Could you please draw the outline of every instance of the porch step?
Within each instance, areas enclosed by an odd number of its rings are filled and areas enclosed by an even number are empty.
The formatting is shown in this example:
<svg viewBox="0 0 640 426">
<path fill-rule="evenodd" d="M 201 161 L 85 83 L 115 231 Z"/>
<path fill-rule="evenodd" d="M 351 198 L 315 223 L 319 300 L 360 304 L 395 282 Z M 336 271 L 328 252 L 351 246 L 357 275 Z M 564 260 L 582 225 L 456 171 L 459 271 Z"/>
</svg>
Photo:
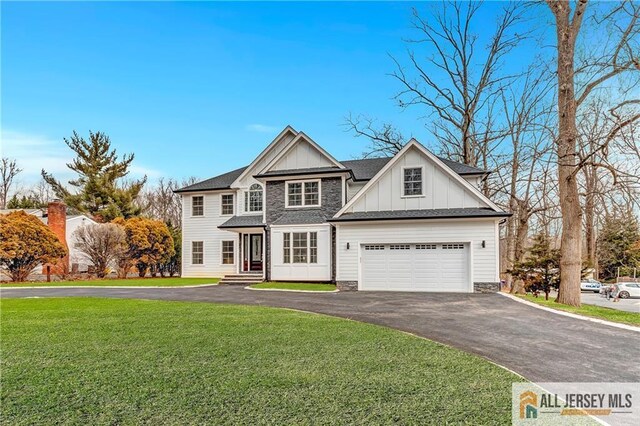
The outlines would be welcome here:
<svg viewBox="0 0 640 426">
<path fill-rule="evenodd" d="M 241 274 L 233 274 L 225 275 L 219 282 L 219 284 L 226 285 L 249 285 L 259 283 L 264 281 L 261 273 L 257 274 L 253 273 L 245 273 Z"/>
</svg>

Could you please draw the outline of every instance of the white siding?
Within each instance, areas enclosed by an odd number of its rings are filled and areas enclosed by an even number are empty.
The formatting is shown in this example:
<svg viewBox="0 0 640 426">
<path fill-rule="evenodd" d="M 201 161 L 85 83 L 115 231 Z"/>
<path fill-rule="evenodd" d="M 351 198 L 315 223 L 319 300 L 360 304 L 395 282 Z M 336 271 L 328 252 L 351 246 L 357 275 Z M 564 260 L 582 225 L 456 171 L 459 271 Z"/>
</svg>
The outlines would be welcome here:
<svg viewBox="0 0 640 426">
<path fill-rule="evenodd" d="M 381 222 L 365 224 L 338 224 L 337 229 L 337 281 L 359 281 L 359 252 L 361 244 L 366 243 L 447 243 L 451 242 L 470 243 L 471 269 L 473 282 L 499 282 L 497 266 L 497 243 L 496 239 L 498 223 L 493 220 L 465 220 L 435 221 L 430 220 L 421 222 L 407 221 L 401 221 L 394 223 L 387 223 Z M 484 239 L 486 248 L 481 247 Z M 350 249 L 346 248 L 348 242 Z"/>
<path fill-rule="evenodd" d="M 300 139 L 289 151 L 270 168 L 271 171 L 276 170 L 283 170 L 335 166 L 335 164 L 316 148 L 308 142 L 302 139 Z"/>
<path fill-rule="evenodd" d="M 481 180 L 482 180 L 480 176 L 462 176 L 464 179 L 470 183 L 475 187 L 479 189 L 481 189 Z"/>
<path fill-rule="evenodd" d="M 366 191 L 349 210 L 349 212 L 374 211 L 462 208 L 487 207 L 488 206 L 455 179 L 447 174 L 436 164 L 420 152 L 417 148 L 413 147 L 406 152 L 403 156 L 372 185 Z M 403 197 L 403 167 L 423 167 L 423 197 Z"/>
<path fill-rule="evenodd" d="M 314 225 L 310 226 L 271 227 L 271 279 L 275 281 L 279 280 L 284 281 L 327 281 L 331 280 L 331 258 L 330 225 Z M 318 262 L 315 264 L 297 264 L 291 263 L 285 264 L 283 261 L 283 232 L 318 232 Z"/>
<path fill-rule="evenodd" d="M 285 149 L 294 138 L 294 134 L 288 132 L 278 140 L 265 154 L 248 172 L 244 178 L 236 182 L 235 183 L 236 187 L 247 188 L 252 184 L 257 182 L 253 177 L 253 175 L 259 174 L 273 159 Z"/>
<path fill-rule="evenodd" d="M 349 181 L 347 185 L 347 202 L 349 201 L 364 187 L 367 182 L 357 182 L 357 183 Z"/>
<path fill-rule="evenodd" d="M 86 271 L 88 267 L 91 263 L 84 254 L 74 247 L 76 241 L 73 234 L 79 227 L 97 223 L 85 216 L 81 215 L 66 219 L 66 232 L 65 237 L 68 245 L 70 266 L 74 263 L 79 264 L 79 271 Z"/>
<path fill-rule="evenodd" d="M 221 216 L 221 193 L 208 192 L 210 193 L 195 193 L 183 194 L 182 241 L 182 277 L 220 277 L 237 271 L 238 255 L 238 233 L 218 229 L 217 227 L 228 220 L 230 216 Z M 236 260 L 234 265 L 223 265 L 221 257 L 221 240 L 233 240 L 236 253 Z M 192 258 L 191 253 L 192 241 L 204 241 L 204 265 L 191 265 Z M 191 217 L 191 196 L 204 196 L 204 216 L 198 217 Z"/>
</svg>

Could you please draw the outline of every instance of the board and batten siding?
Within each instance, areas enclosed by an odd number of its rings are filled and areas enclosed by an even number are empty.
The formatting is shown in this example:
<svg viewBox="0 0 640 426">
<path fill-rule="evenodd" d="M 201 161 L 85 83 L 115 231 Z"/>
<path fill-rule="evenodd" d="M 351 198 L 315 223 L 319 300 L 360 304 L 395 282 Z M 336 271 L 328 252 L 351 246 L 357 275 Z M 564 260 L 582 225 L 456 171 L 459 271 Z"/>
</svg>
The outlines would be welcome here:
<svg viewBox="0 0 640 426">
<path fill-rule="evenodd" d="M 270 171 L 285 170 L 300 169 L 336 166 L 326 156 L 315 147 L 305 140 L 299 140 L 283 157 L 278 160 L 276 164 L 270 167 Z"/>
<path fill-rule="evenodd" d="M 470 242 L 470 248 L 472 280 L 476 282 L 498 282 L 498 246 L 497 237 L 498 222 L 494 220 L 472 220 L 412 221 L 401 221 L 394 223 L 377 222 L 361 223 L 343 223 L 337 224 L 337 240 L 336 244 L 337 256 L 337 281 L 359 281 L 360 248 L 361 244 L 376 243 L 392 244 L 397 243 L 443 243 Z M 482 241 L 485 241 L 485 248 L 482 247 Z"/>
<path fill-rule="evenodd" d="M 398 161 L 367 189 L 347 212 L 412 210 L 429 209 L 468 208 L 489 207 L 453 177 L 447 174 L 431 160 L 423 154 L 416 148 L 411 148 Z M 403 197 L 403 171 L 404 167 L 423 167 L 423 196 L 413 197 Z"/>
<path fill-rule="evenodd" d="M 230 192 L 208 192 L 206 193 L 191 193 L 182 195 L 182 225 L 182 277 L 220 277 L 237 271 L 238 257 L 238 234 L 233 232 L 218 229 L 218 226 L 227 221 L 231 216 L 221 216 L 221 194 Z M 236 257 L 234 264 L 222 265 L 221 240 L 233 240 Z M 204 251 L 204 263 L 200 265 L 192 265 L 192 241 L 203 241 Z M 191 200 L 192 196 L 204 196 L 204 216 L 192 217 Z"/>
</svg>

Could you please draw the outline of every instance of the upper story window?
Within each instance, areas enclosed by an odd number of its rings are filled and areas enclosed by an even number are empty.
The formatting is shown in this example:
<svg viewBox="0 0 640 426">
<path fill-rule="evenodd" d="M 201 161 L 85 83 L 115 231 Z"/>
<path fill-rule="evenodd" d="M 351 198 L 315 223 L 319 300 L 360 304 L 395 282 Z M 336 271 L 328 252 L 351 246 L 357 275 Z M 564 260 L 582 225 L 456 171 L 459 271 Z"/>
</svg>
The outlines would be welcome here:
<svg viewBox="0 0 640 426">
<path fill-rule="evenodd" d="M 221 214 L 224 215 L 233 215 L 234 213 L 234 198 L 233 194 L 223 194 L 221 197 Z"/>
<path fill-rule="evenodd" d="M 263 208 L 263 190 L 261 185 L 257 184 L 253 184 L 245 194 L 245 212 L 262 212 Z"/>
<path fill-rule="evenodd" d="M 204 214 L 204 196 L 193 196 L 191 198 L 192 216 L 203 216 Z"/>
<path fill-rule="evenodd" d="M 295 182 L 287 182 L 287 207 L 297 207 L 316 206 L 320 206 L 320 180 L 315 181 Z"/>
<path fill-rule="evenodd" d="M 423 196 L 423 171 L 422 167 L 408 167 L 403 169 L 403 196 Z"/>
</svg>

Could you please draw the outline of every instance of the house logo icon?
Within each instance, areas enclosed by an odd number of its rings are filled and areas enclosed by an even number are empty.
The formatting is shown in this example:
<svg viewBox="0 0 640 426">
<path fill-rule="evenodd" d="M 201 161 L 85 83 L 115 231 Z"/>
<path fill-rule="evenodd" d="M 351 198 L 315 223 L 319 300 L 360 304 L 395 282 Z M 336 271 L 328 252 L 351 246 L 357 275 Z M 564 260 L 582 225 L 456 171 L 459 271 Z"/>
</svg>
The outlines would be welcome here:
<svg viewBox="0 0 640 426">
<path fill-rule="evenodd" d="M 538 411 L 537 407 L 538 403 L 538 399 L 537 394 L 531 391 L 525 391 L 520 394 L 519 400 L 520 399 L 519 411 L 520 419 L 537 419 Z"/>
</svg>

